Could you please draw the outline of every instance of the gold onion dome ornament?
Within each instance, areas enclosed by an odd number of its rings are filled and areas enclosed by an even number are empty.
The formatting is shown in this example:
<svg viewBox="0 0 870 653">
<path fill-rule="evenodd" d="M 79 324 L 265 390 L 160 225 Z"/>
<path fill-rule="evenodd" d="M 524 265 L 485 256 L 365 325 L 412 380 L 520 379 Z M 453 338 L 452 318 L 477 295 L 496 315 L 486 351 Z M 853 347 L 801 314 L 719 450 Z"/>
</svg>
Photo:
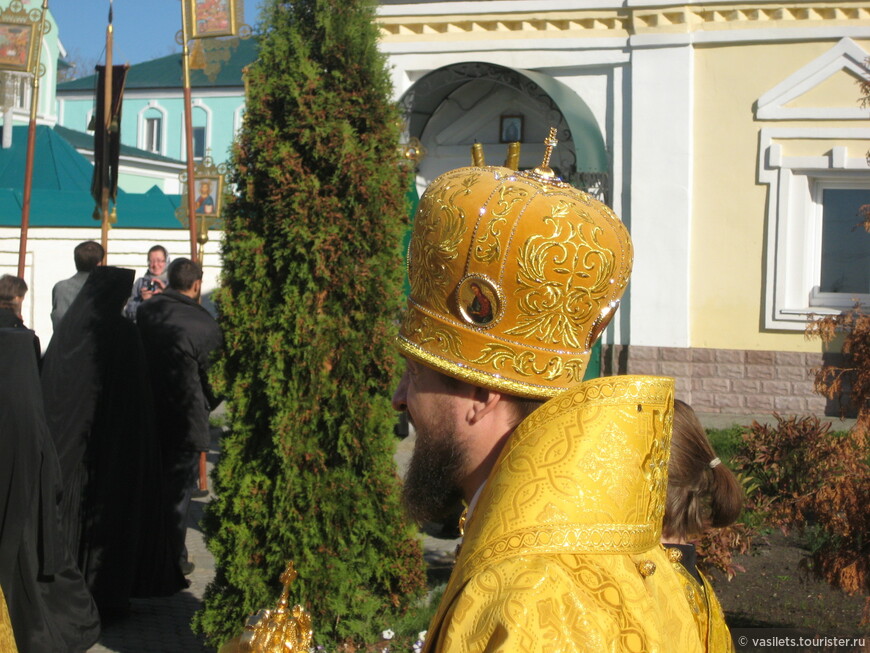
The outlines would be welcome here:
<svg viewBox="0 0 870 653">
<path fill-rule="evenodd" d="M 474 157 L 477 165 L 452 170 L 436 178 L 421 197 L 408 250 L 408 271 L 411 290 L 398 341 L 399 349 L 406 355 L 455 378 L 523 397 L 549 398 L 582 381 L 594 342 L 614 315 L 631 273 L 633 251 L 628 231 L 608 206 L 557 178 L 548 163 L 556 143 L 555 129 L 550 129 L 542 166 L 522 172 L 506 167 L 485 166 L 479 148 Z"/>
<path fill-rule="evenodd" d="M 282 593 L 274 610 L 263 609 L 249 618 L 242 635 L 226 643 L 220 648 L 219 653 L 307 653 L 312 649 L 313 632 L 310 614 L 299 605 L 289 608 L 289 586 L 298 575 L 291 560 L 280 578 L 283 585 Z"/>
</svg>

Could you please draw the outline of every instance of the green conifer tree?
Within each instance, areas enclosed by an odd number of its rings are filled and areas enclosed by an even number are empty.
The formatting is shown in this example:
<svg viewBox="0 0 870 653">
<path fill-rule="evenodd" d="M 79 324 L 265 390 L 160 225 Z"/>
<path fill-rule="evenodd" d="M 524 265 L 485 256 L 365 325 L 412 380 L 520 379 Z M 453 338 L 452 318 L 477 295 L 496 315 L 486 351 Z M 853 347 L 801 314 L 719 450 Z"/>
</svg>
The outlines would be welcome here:
<svg viewBox="0 0 870 653">
<path fill-rule="evenodd" d="M 398 361 L 392 342 L 402 295 L 401 237 L 407 225 L 406 193 L 410 172 L 402 168 L 398 151 L 399 119 L 384 58 L 377 50 L 373 3 L 368 0 L 269 0 L 261 13 L 259 59 L 247 71 L 248 92 L 245 121 L 233 153 L 232 174 L 238 192 L 226 209 L 222 286 L 218 296 L 226 353 L 216 367 L 216 379 L 228 397 L 229 429 L 213 479 L 216 495 L 203 520 L 208 544 L 216 559 L 216 574 L 193 625 L 215 646 L 239 633 L 248 613 L 273 605 L 280 591 L 279 575 L 292 558 L 299 573 L 289 597 L 312 611 L 316 643 L 371 642 L 424 588 L 425 578 L 419 543 L 402 514 L 393 459 L 395 417 L 389 402 Z"/>
</svg>

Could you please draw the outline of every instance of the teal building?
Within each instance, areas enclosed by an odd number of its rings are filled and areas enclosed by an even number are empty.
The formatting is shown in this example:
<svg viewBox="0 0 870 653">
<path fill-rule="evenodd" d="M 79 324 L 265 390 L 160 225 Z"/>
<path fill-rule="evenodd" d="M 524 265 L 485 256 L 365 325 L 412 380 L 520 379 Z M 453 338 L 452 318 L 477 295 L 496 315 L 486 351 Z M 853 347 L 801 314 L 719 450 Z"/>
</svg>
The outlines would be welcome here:
<svg viewBox="0 0 870 653">
<path fill-rule="evenodd" d="M 121 143 L 146 154 L 137 161 L 122 161 L 119 185 L 128 192 L 144 192 L 155 185 L 168 194 L 180 193 L 179 173 L 187 156 L 181 54 L 174 54 L 131 66 L 127 75 L 121 121 Z M 243 70 L 256 58 L 256 46 L 253 39 L 224 42 L 219 49 L 196 53 L 192 58 L 194 65 L 200 60 L 202 67 L 191 71 L 193 146 L 194 160 L 200 160 L 210 155 L 215 163 L 223 163 L 228 160 L 233 139 L 241 125 L 245 100 Z M 87 132 L 95 111 L 96 75 L 57 84 L 57 123 L 65 128 L 79 132 Z"/>
</svg>

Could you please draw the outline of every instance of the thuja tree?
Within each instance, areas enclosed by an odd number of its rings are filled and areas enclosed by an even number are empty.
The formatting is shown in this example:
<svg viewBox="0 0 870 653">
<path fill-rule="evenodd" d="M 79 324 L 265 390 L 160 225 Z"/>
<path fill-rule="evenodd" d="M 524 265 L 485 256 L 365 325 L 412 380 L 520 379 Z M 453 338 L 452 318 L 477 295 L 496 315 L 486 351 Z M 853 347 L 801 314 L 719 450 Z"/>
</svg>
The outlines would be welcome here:
<svg viewBox="0 0 870 653">
<path fill-rule="evenodd" d="M 271 0 L 261 12 L 259 59 L 247 70 L 248 94 L 245 121 L 233 155 L 232 170 L 237 193 L 226 209 L 222 286 L 217 298 L 226 345 L 216 378 L 228 398 L 229 429 L 213 479 L 216 495 L 203 520 L 208 544 L 216 559 L 216 573 L 193 625 L 215 646 L 240 631 L 248 614 L 274 604 L 280 590 L 279 575 L 291 559 L 299 573 L 289 598 L 312 611 L 316 643 L 329 645 L 370 643 L 424 588 L 425 578 L 419 543 L 402 515 L 393 455 L 395 415 L 388 403 L 398 363 L 392 342 L 402 291 L 400 240 L 407 223 L 405 194 L 410 174 L 399 166 L 397 109 L 390 101 L 390 82 L 384 59 L 377 49 L 372 3 L 360 0 Z"/>
</svg>

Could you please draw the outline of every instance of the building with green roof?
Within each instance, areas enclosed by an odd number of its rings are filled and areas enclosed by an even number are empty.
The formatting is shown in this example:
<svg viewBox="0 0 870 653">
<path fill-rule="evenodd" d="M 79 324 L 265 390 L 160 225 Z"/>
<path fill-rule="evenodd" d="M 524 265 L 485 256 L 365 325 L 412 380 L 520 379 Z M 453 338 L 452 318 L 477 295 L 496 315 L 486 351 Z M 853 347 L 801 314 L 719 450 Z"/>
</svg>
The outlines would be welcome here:
<svg viewBox="0 0 870 653">
<path fill-rule="evenodd" d="M 131 191 L 142 191 L 155 183 L 166 193 L 179 193 L 180 189 L 174 162 L 186 161 L 181 54 L 174 54 L 131 66 L 126 80 L 121 126 L 122 145 L 156 157 L 137 161 L 135 166 L 123 166 L 119 180 L 121 187 Z M 216 163 L 224 163 L 228 158 L 233 138 L 241 123 L 244 106 L 243 69 L 256 58 L 256 46 L 253 38 L 212 44 L 192 58 L 200 60 L 205 68 L 191 70 L 194 158 L 198 160 L 209 154 Z M 86 132 L 95 111 L 96 75 L 57 84 L 58 125 L 78 132 Z M 151 176 L 143 175 L 143 169 L 150 170 Z"/>
</svg>

